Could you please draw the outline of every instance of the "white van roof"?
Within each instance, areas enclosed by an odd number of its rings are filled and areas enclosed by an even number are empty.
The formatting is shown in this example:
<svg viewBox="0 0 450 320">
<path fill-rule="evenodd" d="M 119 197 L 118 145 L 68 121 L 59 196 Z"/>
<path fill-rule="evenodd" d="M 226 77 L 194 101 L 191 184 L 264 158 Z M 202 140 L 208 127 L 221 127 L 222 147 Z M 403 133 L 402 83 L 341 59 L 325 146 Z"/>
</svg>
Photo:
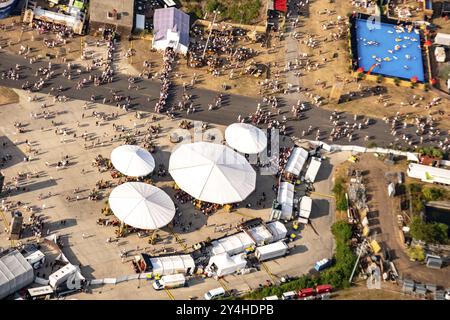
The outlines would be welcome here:
<svg viewBox="0 0 450 320">
<path fill-rule="evenodd" d="M 223 287 L 219 287 L 208 291 L 211 296 L 213 296 L 223 294 L 225 293 L 225 289 Z"/>
</svg>

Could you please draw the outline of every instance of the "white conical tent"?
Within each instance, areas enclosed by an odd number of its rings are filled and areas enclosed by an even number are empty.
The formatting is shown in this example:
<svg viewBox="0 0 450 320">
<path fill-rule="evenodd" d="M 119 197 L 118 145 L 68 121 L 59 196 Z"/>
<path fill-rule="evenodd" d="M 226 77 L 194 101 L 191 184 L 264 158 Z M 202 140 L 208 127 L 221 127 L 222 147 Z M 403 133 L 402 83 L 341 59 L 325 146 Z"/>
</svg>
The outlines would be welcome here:
<svg viewBox="0 0 450 320">
<path fill-rule="evenodd" d="M 267 144 L 267 137 L 265 133 L 260 129 L 252 125 L 244 123 L 234 123 L 227 127 L 225 131 L 225 138 L 229 146 L 238 151 L 248 154 L 256 154 L 262 152 L 266 148 Z"/>
<path fill-rule="evenodd" d="M 186 192 L 197 199 L 208 202 L 220 204 L 225 204 L 239 202 L 245 199 L 255 188 L 256 178 L 256 174 L 251 166 L 243 156 L 235 152 L 230 148 L 224 145 L 204 142 L 195 142 L 197 143 L 185 144 L 176 149 L 171 155 L 169 163 L 169 172 L 179 187 Z"/>
<path fill-rule="evenodd" d="M 116 169 L 125 175 L 133 177 L 140 177 L 145 176 L 149 174 L 154 170 L 155 166 L 155 162 L 153 156 L 146 150 L 138 146 L 132 145 L 123 145 L 114 149 L 111 154 L 111 161 L 115 169 Z"/>
<path fill-rule="evenodd" d="M 162 190 L 154 186 L 145 183 L 137 182 L 127 182 L 113 189 L 109 197 L 109 205 L 115 216 L 121 221 L 126 224 L 139 229 L 152 230 L 161 228 L 171 222 L 175 214 L 175 207 L 173 202 L 169 196 Z"/>
</svg>

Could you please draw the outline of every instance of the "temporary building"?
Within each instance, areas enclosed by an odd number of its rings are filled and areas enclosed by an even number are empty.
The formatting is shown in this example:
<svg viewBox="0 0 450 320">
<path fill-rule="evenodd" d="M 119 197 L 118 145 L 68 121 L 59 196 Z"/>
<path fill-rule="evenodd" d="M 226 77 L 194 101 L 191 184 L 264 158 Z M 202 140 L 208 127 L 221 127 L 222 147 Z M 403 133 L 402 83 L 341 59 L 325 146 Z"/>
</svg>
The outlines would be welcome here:
<svg viewBox="0 0 450 320">
<path fill-rule="evenodd" d="M 407 171 L 407 175 L 410 177 L 420 179 L 424 182 L 433 183 L 440 183 L 450 185 L 450 170 L 429 166 L 413 163 L 409 163 Z"/>
<path fill-rule="evenodd" d="M 145 176 L 149 174 L 154 170 L 155 166 L 155 162 L 153 156 L 145 149 L 135 145 L 123 145 L 114 149 L 111 154 L 111 161 L 115 169 L 119 171 L 123 174 L 128 176 L 137 177 Z"/>
<path fill-rule="evenodd" d="M 285 220 L 290 220 L 292 217 L 293 213 L 294 191 L 294 185 L 290 183 L 286 182 L 282 182 L 280 185 L 278 192 L 277 200 L 281 205 L 282 206 L 280 219 Z"/>
<path fill-rule="evenodd" d="M 285 167 L 285 172 L 293 174 L 298 176 L 303 168 L 304 165 L 308 158 L 309 154 L 305 149 L 298 147 L 297 147 L 293 149 L 293 150 Z"/>
<path fill-rule="evenodd" d="M 303 196 L 301 199 L 300 203 L 300 207 L 299 218 L 298 220 L 299 222 L 307 224 L 308 223 L 312 208 L 312 200 L 311 198 L 307 196 Z"/>
<path fill-rule="evenodd" d="M 150 230 L 158 229 L 166 225 L 171 222 L 175 214 L 175 207 L 173 202 L 169 196 L 162 190 L 154 186 L 145 183 L 137 182 L 127 182 L 113 189 L 110 194 L 108 202 L 111 209 L 118 219 L 124 223 L 139 229 Z"/>
<path fill-rule="evenodd" d="M 169 47 L 173 48 L 175 52 L 186 54 L 188 50 L 190 40 L 189 36 L 190 24 L 190 20 L 189 15 L 174 7 L 170 7 L 168 8 L 156 9 L 154 13 L 154 36 L 152 45 L 154 49 L 160 50 L 164 50 Z"/>
<path fill-rule="evenodd" d="M 152 272 L 159 275 L 168 275 L 180 273 L 187 274 L 192 274 L 195 269 L 195 263 L 193 259 L 190 255 L 178 255 L 176 256 L 153 257 L 149 259 L 151 266 L 149 266 Z"/>
<path fill-rule="evenodd" d="M 434 43 L 439 45 L 450 46 L 450 34 L 441 33 L 437 33 L 435 39 L 434 38 Z"/>
<path fill-rule="evenodd" d="M 267 226 L 272 235 L 272 241 L 277 241 L 281 240 L 285 238 L 287 234 L 287 229 L 284 224 L 278 221 L 273 221 L 275 222 L 268 223 Z"/>
<path fill-rule="evenodd" d="M 28 263 L 20 252 L 15 250 L 1 257 L 0 258 L 0 300 L 27 286 L 32 283 L 34 279 L 34 275 L 32 266 Z"/>
<path fill-rule="evenodd" d="M 232 255 L 237 254 L 242 252 L 246 249 L 254 245 L 255 245 L 255 241 L 247 234 L 243 232 L 241 232 L 234 235 L 226 237 L 221 239 L 215 240 L 211 242 L 212 246 L 212 253 L 215 255 L 225 253 Z"/>
<path fill-rule="evenodd" d="M 267 144 L 267 137 L 265 133 L 260 129 L 250 124 L 242 123 L 234 123 L 227 127 L 225 131 L 225 138 L 229 146 L 238 151 L 243 153 L 250 154 L 257 154 L 261 152 L 266 148 Z"/>
<path fill-rule="evenodd" d="M 279 241 L 264 246 L 258 247 L 255 251 L 255 256 L 259 259 L 257 260 L 261 261 L 267 260 L 282 256 L 286 254 L 288 250 L 288 247 L 284 241 Z"/>
<path fill-rule="evenodd" d="M 247 231 L 247 232 L 256 243 L 258 245 L 262 245 L 267 244 L 273 241 L 273 236 L 272 234 L 264 224 L 255 227 L 248 230 Z"/>
<path fill-rule="evenodd" d="M 169 165 L 169 172 L 178 186 L 196 199 L 212 203 L 223 204 L 235 203 L 245 200 L 250 193 L 254 191 L 256 182 L 256 173 L 246 159 L 241 155 L 224 145 L 205 142 L 197 142 L 182 145 L 173 152 L 170 158 Z"/>
<path fill-rule="evenodd" d="M 308 168 L 305 174 L 305 178 L 306 180 L 311 182 L 315 182 L 316 177 L 320 169 L 322 162 L 321 164 L 321 159 L 316 157 L 312 157 Z"/>
<path fill-rule="evenodd" d="M 245 254 L 239 254 L 231 256 L 225 252 L 220 254 L 212 256 L 209 261 L 207 268 L 216 273 L 217 276 L 223 276 L 231 274 L 245 268 L 247 263 L 245 259 Z"/>
</svg>

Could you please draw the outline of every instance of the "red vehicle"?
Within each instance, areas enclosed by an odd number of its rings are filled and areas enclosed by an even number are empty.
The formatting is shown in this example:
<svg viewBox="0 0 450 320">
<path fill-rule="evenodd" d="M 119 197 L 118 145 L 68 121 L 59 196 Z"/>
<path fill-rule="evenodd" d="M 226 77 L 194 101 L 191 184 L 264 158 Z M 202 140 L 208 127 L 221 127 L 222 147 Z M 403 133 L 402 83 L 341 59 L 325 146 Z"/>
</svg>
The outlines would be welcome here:
<svg viewBox="0 0 450 320">
<path fill-rule="evenodd" d="M 332 286 L 330 285 L 318 285 L 316 288 L 316 292 L 317 294 L 330 293 L 332 290 Z"/>
<path fill-rule="evenodd" d="M 308 288 L 304 289 L 301 289 L 298 293 L 298 298 L 305 298 L 310 296 L 314 296 L 316 292 L 315 292 L 313 288 Z"/>
</svg>

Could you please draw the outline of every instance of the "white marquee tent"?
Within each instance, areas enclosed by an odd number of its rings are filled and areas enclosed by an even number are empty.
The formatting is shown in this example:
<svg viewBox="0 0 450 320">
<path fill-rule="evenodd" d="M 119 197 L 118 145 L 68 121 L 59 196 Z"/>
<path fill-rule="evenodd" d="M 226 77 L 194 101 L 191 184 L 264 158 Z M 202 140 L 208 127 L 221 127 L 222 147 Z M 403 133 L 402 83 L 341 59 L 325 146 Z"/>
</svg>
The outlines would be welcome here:
<svg viewBox="0 0 450 320">
<path fill-rule="evenodd" d="M 256 182 L 256 173 L 251 166 L 243 156 L 235 152 L 230 148 L 224 145 L 204 142 L 198 142 L 182 145 L 173 152 L 170 158 L 169 165 L 169 172 L 178 186 L 196 199 L 208 202 L 220 204 L 225 204 L 239 202 L 245 199 L 250 193 L 254 191 Z"/>
<path fill-rule="evenodd" d="M 127 182 L 113 189 L 109 197 L 109 206 L 118 219 L 126 224 L 140 229 L 153 230 L 158 229 L 168 224 L 173 218 L 175 214 L 175 207 L 173 202 L 169 196 L 162 190 L 151 185 L 139 182 Z"/>
<path fill-rule="evenodd" d="M 0 300 L 15 292 L 32 283 L 34 279 L 34 274 L 32 266 L 30 265 L 19 251 L 15 250 L 1 257 L 0 258 Z"/>
<path fill-rule="evenodd" d="M 179 255 L 177 256 L 153 257 L 149 259 L 152 266 L 152 272 L 156 274 L 163 275 L 168 275 L 180 273 L 187 274 L 193 274 L 195 267 L 195 263 L 193 259 L 190 255 Z"/>
<path fill-rule="evenodd" d="M 293 214 L 294 192 L 294 185 L 290 183 L 286 182 L 282 182 L 280 185 L 278 193 L 277 201 L 281 204 L 282 208 L 282 212 L 280 218 L 283 220 L 289 220 L 291 219 Z"/>
<path fill-rule="evenodd" d="M 297 147 L 293 149 L 293 150 L 285 167 L 285 171 L 289 173 L 291 173 L 297 176 L 299 175 L 309 155 L 307 151 L 305 149 L 298 147 Z"/>
<path fill-rule="evenodd" d="M 227 253 L 223 253 L 221 254 L 212 256 L 210 259 L 207 267 L 210 268 L 214 264 L 215 273 L 219 276 L 224 276 L 238 271 L 246 267 L 247 262 L 245 259 L 245 254 L 240 254 L 231 256 Z"/>
<path fill-rule="evenodd" d="M 136 177 L 140 177 L 145 176 L 149 174 L 154 170 L 155 166 L 155 162 L 153 156 L 146 150 L 138 146 L 132 145 L 123 145 L 114 149 L 111 154 L 111 161 L 114 167 L 123 174 L 129 176 Z"/>
<path fill-rule="evenodd" d="M 265 133 L 260 129 L 255 126 L 249 124 L 243 123 L 233 123 L 226 128 L 225 133 L 225 138 L 229 146 L 238 151 L 247 154 L 257 154 L 261 152 L 266 148 L 267 144 L 267 137 Z"/>
<path fill-rule="evenodd" d="M 247 248 L 256 244 L 250 236 L 243 232 L 217 240 L 211 242 L 212 246 L 212 253 L 215 255 L 225 253 L 232 255 L 243 252 Z"/>
</svg>

